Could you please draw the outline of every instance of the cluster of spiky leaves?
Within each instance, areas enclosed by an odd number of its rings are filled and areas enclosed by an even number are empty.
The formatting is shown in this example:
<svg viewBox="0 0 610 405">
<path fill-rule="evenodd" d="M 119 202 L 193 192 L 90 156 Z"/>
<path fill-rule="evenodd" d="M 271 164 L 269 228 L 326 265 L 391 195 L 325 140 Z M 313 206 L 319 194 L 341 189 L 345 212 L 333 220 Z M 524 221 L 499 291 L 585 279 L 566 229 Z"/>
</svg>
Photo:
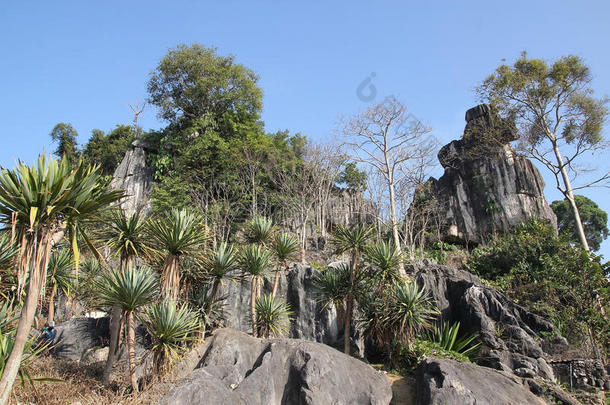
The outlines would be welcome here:
<svg viewBox="0 0 610 405">
<path fill-rule="evenodd" d="M 292 312 L 289 305 L 281 299 L 270 294 L 264 294 L 256 299 L 256 312 L 258 332 L 259 336 L 268 338 L 269 336 L 280 337 L 288 333 L 291 320 Z"/>
</svg>

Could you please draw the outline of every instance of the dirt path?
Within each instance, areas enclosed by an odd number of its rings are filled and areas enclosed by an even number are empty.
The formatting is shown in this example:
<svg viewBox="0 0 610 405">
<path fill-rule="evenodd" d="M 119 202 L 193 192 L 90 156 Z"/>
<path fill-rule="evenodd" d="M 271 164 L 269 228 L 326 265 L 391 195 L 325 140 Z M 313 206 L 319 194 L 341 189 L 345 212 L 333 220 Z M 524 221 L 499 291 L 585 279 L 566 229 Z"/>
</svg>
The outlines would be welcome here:
<svg viewBox="0 0 610 405">
<path fill-rule="evenodd" d="M 392 389 L 393 397 L 390 405 L 408 405 L 415 404 L 416 399 L 415 384 L 415 379 L 412 377 L 403 377 L 395 374 L 385 373 L 386 377 Z"/>
</svg>

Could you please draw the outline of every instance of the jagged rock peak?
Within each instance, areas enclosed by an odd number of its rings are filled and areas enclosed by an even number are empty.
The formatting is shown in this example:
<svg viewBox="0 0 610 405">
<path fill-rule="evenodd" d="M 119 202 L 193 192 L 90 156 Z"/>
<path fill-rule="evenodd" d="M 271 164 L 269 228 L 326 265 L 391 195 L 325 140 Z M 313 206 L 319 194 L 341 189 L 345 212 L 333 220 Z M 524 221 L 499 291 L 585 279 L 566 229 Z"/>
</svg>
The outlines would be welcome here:
<svg viewBox="0 0 610 405">
<path fill-rule="evenodd" d="M 150 211 L 150 195 L 152 191 L 153 179 L 153 175 L 152 170 L 146 165 L 147 147 L 146 142 L 141 139 L 135 139 L 127 150 L 123 159 L 115 171 L 110 186 L 113 189 L 124 189 L 127 196 L 121 202 L 121 207 L 128 216 L 139 209 L 144 215 Z"/>
<path fill-rule="evenodd" d="M 443 239 L 468 243 L 479 243 L 491 234 L 507 232 L 515 226 L 531 217 L 548 220 L 556 227 L 556 217 L 546 201 L 543 193 L 544 182 L 539 172 L 532 162 L 517 153 L 508 143 L 518 138 L 516 128 L 511 120 L 503 118 L 489 105 L 482 104 L 468 110 L 465 115 L 466 125 L 461 139 L 450 142 L 439 151 L 438 158 L 445 171 L 441 179 L 430 178 L 428 190 L 436 199 L 445 213 L 444 222 Z"/>
</svg>

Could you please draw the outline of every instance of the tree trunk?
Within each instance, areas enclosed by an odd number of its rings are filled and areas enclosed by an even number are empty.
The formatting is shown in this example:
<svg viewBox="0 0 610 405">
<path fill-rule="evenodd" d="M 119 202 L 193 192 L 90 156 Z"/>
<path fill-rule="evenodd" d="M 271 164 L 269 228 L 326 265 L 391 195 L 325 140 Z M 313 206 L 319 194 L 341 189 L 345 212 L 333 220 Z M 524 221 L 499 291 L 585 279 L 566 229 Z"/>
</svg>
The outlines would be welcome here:
<svg viewBox="0 0 610 405">
<path fill-rule="evenodd" d="M 560 171 L 565 189 L 564 194 L 571 206 L 575 220 L 578 236 L 583 249 L 589 252 L 590 250 L 584 231 L 584 229 L 577 205 L 576 204 L 570 180 L 558 146 L 557 146 L 556 142 L 552 142 L 554 152 Z"/>
<path fill-rule="evenodd" d="M 272 297 L 275 297 L 279 286 L 279 282 L 281 273 L 285 268 L 286 267 L 286 263 L 284 260 L 281 265 L 281 268 L 276 271 L 272 290 Z"/>
<path fill-rule="evenodd" d="M 133 312 L 127 312 L 127 321 L 126 319 L 128 334 L 127 341 L 128 347 L 129 367 L 130 379 L 133 391 L 137 393 L 139 389 L 138 382 L 135 371 L 136 366 L 135 343 L 135 330 L 133 322 Z"/>
<path fill-rule="evenodd" d="M 347 296 L 347 300 L 345 316 L 344 329 L 344 353 L 350 356 L 351 348 L 351 323 L 353 315 L 354 297 L 355 276 L 359 262 L 359 256 L 357 252 L 353 252 L 351 260 L 350 279 L 350 289 Z"/>
<path fill-rule="evenodd" d="M 0 405 L 6 404 L 9 398 L 16 377 L 20 368 L 24 348 L 27 342 L 36 311 L 41 289 L 48 264 L 48 259 L 52 242 L 52 237 L 44 230 L 42 230 L 42 237 L 38 237 L 38 230 L 35 230 L 31 243 L 36 244 L 31 248 L 33 251 L 28 265 L 29 269 L 29 278 L 28 289 L 24 305 L 21 311 L 21 315 L 18 323 L 12 350 L 6 362 L 0 383 Z M 24 250 L 27 254 L 29 249 L 26 246 Z"/>
<path fill-rule="evenodd" d="M 57 289 L 56 285 L 53 285 L 49 299 L 48 314 L 48 323 L 53 322 L 54 320 L 55 301 L 56 289 Z"/>
<path fill-rule="evenodd" d="M 105 386 L 109 384 L 110 375 L 117 357 L 119 336 L 121 328 L 121 322 L 122 312 L 120 306 L 114 306 L 111 311 L 110 324 L 110 340 L 108 354 L 105 368 L 103 374 L 102 378 L 102 382 Z"/>
<path fill-rule="evenodd" d="M 251 276 L 251 299 L 250 306 L 252 325 L 252 335 L 257 338 L 257 329 L 256 314 L 255 303 L 257 290 L 256 285 L 257 279 L 253 276 Z"/>
<path fill-rule="evenodd" d="M 405 277 L 406 273 L 404 269 L 404 263 L 400 241 L 398 227 L 398 222 L 396 210 L 396 204 L 395 197 L 394 184 L 390 181 L 388 184 L 389 192 L 390 196 L 391 214 L 392 230 L 394 242 L 397 252 L 399 256 L 399 272 L 400 276 Z"/>
</svg>

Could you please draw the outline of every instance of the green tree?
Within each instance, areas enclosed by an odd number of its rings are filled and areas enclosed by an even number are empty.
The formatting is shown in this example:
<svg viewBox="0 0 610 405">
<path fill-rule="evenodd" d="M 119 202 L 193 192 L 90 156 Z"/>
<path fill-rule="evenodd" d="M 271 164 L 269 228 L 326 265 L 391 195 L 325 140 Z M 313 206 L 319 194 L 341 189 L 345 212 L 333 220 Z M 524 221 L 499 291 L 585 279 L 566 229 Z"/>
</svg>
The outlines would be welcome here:
<svg viewBox="0 0 610 405">
<path fill-rule="evenodd" d="M 76 281 L 72 273 L 73 262 L 70 251 L 67 248 L 62 250 L 53 252 L 50 257 L 47 272 L 47 285 L 50 289 L 50 293 L 48 303 L 48 322 L 54 322 L 55 306 L 55 297 L 59 289 L 66 297 L 70 296 Z"/>
<path fill-rule="evenodd" d="M 208 278 L 212 280 L 212 287 L 209 298 L 206 302 L 205 315 L 206 321 L 210 319 L 211 314 L 213 307 L 220 285 L 226 280 L 231 278 L 231 273 L 238 268 L 238 256 L 233 246 L 225 243 L 221 243 L 210 252 L 204 256 L 203 264 Z"/>
<path fill-rule="evenodd" d="M 100 279 L 96 281 L 96 289 L 101 306 L 105 306 L 110 307 L 119 306 L 126 316 L 127 336 L 130 381 L 134 391 L 138 391 L 139 388 L 135 371 L 136 364 L 135 343 L 135 331 L 134 316 L 144 307 L 154 301 L 158 293 L 158 281 L 153 272 L 148 269 L 134 266 L 130 266 L 123 270 L 111 270 L 103 275 Z"/>
<path fill-rule="evenodd" d="M 554 175 L 557 188 L 569 202 L 573 213 L 575 227 L 580 242 L 585 250 L 589 252 L 589 246 L 574 195 L 574 190 L 607 181 L 610 177 L 610 173 L 605 173 L 602 177 L 591 182 L 577 187 L 572 186 L 571 177 L 579 174 L 576 170 L 578 158 L 589 152 L 599 150 L 607 145 L 602 138 L 603 125 L 608 113 L 605 99 L 597 99 L 592 96 L 591 77 L 589 69 L 579 57 L 571 55 L 559 58 L 550 64 L 541 59 L 530 59 L 524 51 L 512 66 L 502 65 L 477 88 L 477 92 L 483 100 L 490 103 L 501 112 L 514 119 L 522 130 L 521 139 L 522 149 L 532 158 L 543 164 Z"/>
<path fill-rule="evenodd" d="M 53 129 L 50 134 L 50 136 L 53 142 L 57 143 L 57 148 L 54 153 L 60 159 L 65 156 L 69 163 L 73 165 L 77 162 L 79 155 L 77 140 L 78 134 L 71 124 L 67 123 L 58 123 Z"/>
<path fill-rule="evenodd" d="M 0 381 L 0 403 L 6 403 L 18 372 L 24 348 L 28 338 L 46 275 L 51 247 L 64 237 L 68 222 L 90 218 L 107 206 L 123 197 L 123 191 L 108 191 L 101 181 L 101 175 L 98 168 L 80 163 L 72 169 L 67 159 L 55 160 L 40 156 L 32 167 L 20 162 L 15 170 L 0 169 L 0 221 L 6 229 L 11 229 L 20 246 L 19 256 L 17 260 L 17 272 L 20 290 L 24 288 L 28 280 L 27 291 L 17 328 L 13 348 L 5 366 L 4 372 Z"/>
<path fill-rule="evenodd" d="M 272 247 L 273 252 L 276 258 L 279 262 L 279 268 L 276 269 L 274 279 L 272 293 L 272 297 L 275 297 L 278 289 L 280 276 L 282 271 L 287 268 L 289 260 L 294 260 L 300 248 L 298 240 L 293 236 L 287 233 L 280 233 L 275 235 Z"/>
<path fill-rule="evenodd" d="M 149 102 L 159 108 L 161 118 L 173 122 L 198 119 L 207 114 L 220 119 L 226 114 L 237 115 L 258 115 L 262 107 L 262 91 L 256 84 L 258 79 L 255 72 L 235 62 L 234 56 L 218 56 L 215 48 L 207 48 L 197 44 L 191 46 L 180 45 L 170 50 L 152 73 L 148 84 Z"/>
<path fill-rule="evenodd" d="M 340 185 L 344 185 L 348 190 L 357 192 L 361 192 L 365 191 L 367 187 L 366 183 L 367 179 L 367 174 L 363 171 L 358 168 L 356 162 L 349 162 L 344 165 L 344 169 L 339 175 L 336 182 Z"/>
<path fill-rule="evenodd" d="M 584 196 L 575 194 L 574 198 L 580 215 L 587 241 L 593 251 L 599 250 L 602 242 L 607 238 L 609 231 L 607 227 L 608 216 L 606 212 L 599 208 L 595 202 Z M 579 237 L 571 206 L 568 200 L 555 201 L 550 205 L 557 217 L 559 233 L 567 236 L 572 243 L 579 243 Z"/>
<path fill-rule="evenodd" d="M 127 150 L 134 139 L 134 132 L 132 126 L 122 125 L 117 125 L 116 128 L 107 134 L 98 129 L 94 129 L 83 151 L 83 157 L 88 163 L 100 165 L 103 175 L 113 175 L 116 169 L 121 162 Z"/>
</svg>

